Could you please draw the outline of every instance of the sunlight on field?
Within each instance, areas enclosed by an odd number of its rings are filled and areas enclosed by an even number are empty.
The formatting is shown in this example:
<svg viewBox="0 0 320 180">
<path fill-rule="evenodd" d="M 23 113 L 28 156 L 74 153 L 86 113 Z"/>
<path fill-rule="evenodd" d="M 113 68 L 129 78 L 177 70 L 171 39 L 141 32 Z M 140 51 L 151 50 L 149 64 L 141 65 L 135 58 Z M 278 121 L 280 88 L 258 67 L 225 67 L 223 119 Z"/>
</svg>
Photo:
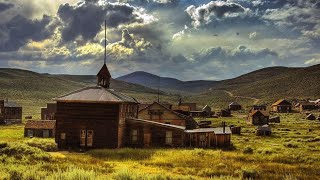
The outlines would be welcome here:
<svg viewBox="0 0 320 180">
<path fill-rule="evenodd" d="M 53 139 L 23 138 L 23 125 L 0 126 L 0 165 L 5 168 L 0 169 L 0 179 L 44 179 L 136 179 L 241 179 L 245 178 L 262 179 L 315 179 L 320 176 L 320 136 L 319 121 L 313 121 L 305 120 L 301 114 L 280 114 L 281 124 L 271 124 L 273 132 L 271 137 L 255 136 L 255 126 L 247 125 L 244 121 L 244 115 L 235 113 L 235 117 L 227 118 L 212 118 L 213 125 L 219 125 L 223 120 L 230 124 L 242 126 L 242 135 L 232 135 L 233 150 L 209 149 L 136 149 L 127 148 L 119 149 L 98 149 L 83 153 L 62 151 L 56 152 L 56 146 Z M 32 161 L 33 166 L 29 166 Z"/>
</svg>

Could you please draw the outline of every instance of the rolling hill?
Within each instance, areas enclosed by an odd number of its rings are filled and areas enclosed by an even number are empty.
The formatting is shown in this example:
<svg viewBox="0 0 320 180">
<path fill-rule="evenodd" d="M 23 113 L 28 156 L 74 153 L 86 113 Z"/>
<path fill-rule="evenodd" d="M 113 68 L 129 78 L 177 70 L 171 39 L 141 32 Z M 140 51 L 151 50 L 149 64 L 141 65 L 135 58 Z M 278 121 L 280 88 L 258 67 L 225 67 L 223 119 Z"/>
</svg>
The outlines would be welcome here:
<svg viewBox="0 0 320 180">
<path fill-rule="evenodd" d="M 189 92 L 197 93 L 205 91 L 211 87 L 215 85 L 216 81 L 207 81 L 203 80 L 193 81 L 183 81 L 173 78 L 166 77 L 162 77 L 145 72 L 141 71 L 137 71 L 117 78 L 115 79 L 123 81 L 142 85 L 148 87 L 156 89 L 158 86 L 163 90 Z"/>
</svg>

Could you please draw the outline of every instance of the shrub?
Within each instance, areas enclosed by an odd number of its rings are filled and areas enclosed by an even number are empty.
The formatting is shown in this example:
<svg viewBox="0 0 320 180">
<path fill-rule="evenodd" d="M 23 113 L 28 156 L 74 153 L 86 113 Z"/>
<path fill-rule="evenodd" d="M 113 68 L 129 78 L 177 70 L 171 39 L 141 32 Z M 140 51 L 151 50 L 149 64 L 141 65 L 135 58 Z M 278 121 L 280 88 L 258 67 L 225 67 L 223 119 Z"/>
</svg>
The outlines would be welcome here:
<svg viewBox="0 0 320 180">
<path fill-rule="evenodd" d="M 44 151 L 51 152 L 58 151 L 57 146 L 53 139 L 44 139 L 36 138 L 32 138 L 25 143 L 29 145 L 29 146 L 36 147 L 43 150 Z"/>
<path fill-rule="evenodd" d="M 252 169 L 242 169 L 241 172 L 241 177 L 244 179 L 253 179 L 258 178 L 258 172 L 256 170 Z"/>
<path fill-rule="evenodd" d="M 298 146 L 298 144 L 293 142 L 287 142 L 289 143 L 285 143 L 284 146 L 290 148 L 297 148 Z"/>
<path fill-rule="evenodd" d="M 51 156 L 47 153 L 38 148 L 29 146 L 27 144 L 21 143 L 11 143 L 13 144 L 8 144 L 8 146 L 4 148 L 0 149 L 0 154 L 4 154 L 8 156 L 12 156 L 16 158 L 21 159 L 28 157 L 30 157 L 33 159 L 39 160 L 43 160 L 47 161 L 50 160 Z"/>
<path fill-rule="evenodd" d="M 243 151 L 244 154 L 253 154 L 253 149 L 250 147 L 248 146 L 244 148 Z"/>
<path fill-rule="evenodd" d="M 59 169 L 58 171 L 51 173 L 53 174 L 45 179 L 50 180 L 92 180 L 99 179 L 99 178 L 96 172 L 92 170 L 88 171 L 85 170 L 80 168 L 70 167 L 63 171 Z"/>
<path fill-rule="evenodd" d="M 5 142 L 0 142 L 0 149 L 7 147 L 9 145 Z"/>
<path fill-rule="evenodd" d="M 110 149 L 98 149 L 89 151 L 86 153 L 92 156 L 98 158 L 110 159 L 115 160 L 140 160 L 149 159 L 152 155 L 154 152 L 153 150 L 149 149 L 136 149 L 128 148 L 124 148 L 122 149 L 118 149 L 114 150 Z"/>
</svg>

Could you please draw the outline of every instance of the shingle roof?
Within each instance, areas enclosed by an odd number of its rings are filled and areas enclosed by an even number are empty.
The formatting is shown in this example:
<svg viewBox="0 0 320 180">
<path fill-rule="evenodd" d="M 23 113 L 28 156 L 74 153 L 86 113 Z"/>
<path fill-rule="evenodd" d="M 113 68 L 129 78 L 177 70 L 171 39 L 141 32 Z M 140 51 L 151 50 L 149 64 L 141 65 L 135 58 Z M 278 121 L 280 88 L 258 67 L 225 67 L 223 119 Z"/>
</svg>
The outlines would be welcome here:
<svg viewBox="0 0 320 180">
<path fill-rule="evenodd" d="M 127 96 L 116 91 L 112 89 L 100 87 L 101 86 L 94 86 L 92 87 L 86 87 L 64 95 L 55 98 L 52 100 L 58 101 L 62 101 L 69 102 L 67 101 L 74 102 L 108 102 L 121 103 L 125 102 L 134 103 L 139 103 L 134 98 Z"/>
<path fill-rule="evenodd" d="M 30 129 L 54 129 L 55 127 L 56 121 L 54 120 L 28 120 L 26 123 L 25 128 Z"/>
<path fill-rule="evenodd" d="M 4 107 L 22 107 L 22 106 L 13 101 L 8 100 L 10 101 L 4 100 Z"/>
</svg>

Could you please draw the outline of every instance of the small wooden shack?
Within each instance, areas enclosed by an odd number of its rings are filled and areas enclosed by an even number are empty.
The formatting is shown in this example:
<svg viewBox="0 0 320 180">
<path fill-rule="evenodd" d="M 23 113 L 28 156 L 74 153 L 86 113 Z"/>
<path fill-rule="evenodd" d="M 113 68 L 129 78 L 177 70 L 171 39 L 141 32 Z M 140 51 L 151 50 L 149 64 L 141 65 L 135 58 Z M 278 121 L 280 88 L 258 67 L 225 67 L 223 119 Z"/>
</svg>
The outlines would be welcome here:
<svg viewBox="0 0 320 180">
<path fill-rule="evenodd" d="M 197 109 L 197 104 L 195 103 L 186 102 L 182 102 L 182 100 L 180 97 L 178 106 L 180 107 L 181 106 L 185 106 L 189 107 L 190 111 L 196 111 Z"/>
<path fill-rule="evenodd" d="M 204 117 L 202 118 L 207 117 L 208 117 L 208 113 L 205 111 L 190 111 L 190 116 L 193 117 Z"/>
<path fill-rule="evenodd" d="M 212 113 L 212 110 L 210 106 L 206 105 L 205 105 L 202 110 L 202 111 L 206 112 L 207 116 L 210 117 Z"/>
<path fill-rule="evenodd" d="M 231 116 L 231 112 L 230 109 L 222 109 L 220 112 L 220 116 L 223 117 L 230 117 Z"/>
<path fill-rule="evenodd" d="M 311 114 L 307 115 L 306 119 L 309 120 L 316 120 L 316 116 L 315 115 L 310 113 Z"/>
<path fill-rule="evenodd" d="M 265 125 L 259 126 L 258 127 L 256 133 L 257 136 L 265 136 L 263 135 L 267 136 L 271 136 L 272 131 L 270 126 L 266 124 Z"/>
<path fill-rule="evenodd" d="M 191 130 L 187 130 L 185 131 L 186 135 L 185 139 L 186 141 L 186 147 L 197 147 L 201 148 L 220 147 L 229 147 L 231 144 L 231 131 L 229 127 L 219 127 L 215 128 L 200 128 Z"/>
<path fill-rule="evenodd" d="M 197 123 L 196 122 L 192 117 L 181 114 L 170 109 L 161 103 L 155 102 L 148 106 L 143 109 L 140 110 L 138 114 L 139 119 L 154 121 L 162 123 L 176 125 L 186 127 L 187 129 L 191 129 L 196 128 Z"/>
<path fill-rule="evenodd" d="M 0 124 L 5 124 L 5 120 L 4 111 L 5 113 L 4 106 L 4 100 L 0 100 Z"/>
<path fill-rule="evenodd" d="M 243 109 L 242 108 L 240 104 L 236 102 L 231 102 L 228 107 L 229 107 L 230 110 L 235 111 Z"/>
<path fill-rule="evenodd" d="M 26 123 L 24 130 L 24 136 L 27 137 L 36 137 L 47 138 L 51 138 L 55 137 L 55 129 L 56 121 L 52 120 L 28 120 Z"/>
<path fill-rule="evenodd" d="M 57 104 L 55 103 L 47 103 L 47 106 L 46 107 L 42 107 L 41 110 L 41 119 L 44 120 L 54 120 L 55 118 L 56 108 Z"/>
<path fill-rule="evenodd" d="M 272 104 L 271 109 L 273 112 L 284 113 L 288 113 L 292 112 L 292 104 L 288 101 L 284 99 L 281 99 Z"/>
<path fill-rule="evenodd" d="M 3 120 L 0 120 L 4 123 L 10 123 L 8 124 L 15 123 L 21 123 L 22 121 L 22 106 L 11 100 L 5 99 L 7 100 L 0 100 L 1 108 L 2 116 L 1 114 Z"/>
<path fill-rule="evenodd" d="M 266 111 L 255 110 L 251 112 L 250 112 L 247 118 L 247 123 L 255 125 L 264 125 L 269 123 L 269 113 Z"/>
<path fill-rule="evenodd" d="M 269 118 L 269 123 L 280 123 L 280 117 L 279 116 L 276 116 Z"/>
<path fill-rule="evenodd" d="M 315 102 L 304 101 L 299 103 L 299 108 L 300 112 L 305 111 L 310 111 L 318 109 L 318 107 Z"/>
</svg>

